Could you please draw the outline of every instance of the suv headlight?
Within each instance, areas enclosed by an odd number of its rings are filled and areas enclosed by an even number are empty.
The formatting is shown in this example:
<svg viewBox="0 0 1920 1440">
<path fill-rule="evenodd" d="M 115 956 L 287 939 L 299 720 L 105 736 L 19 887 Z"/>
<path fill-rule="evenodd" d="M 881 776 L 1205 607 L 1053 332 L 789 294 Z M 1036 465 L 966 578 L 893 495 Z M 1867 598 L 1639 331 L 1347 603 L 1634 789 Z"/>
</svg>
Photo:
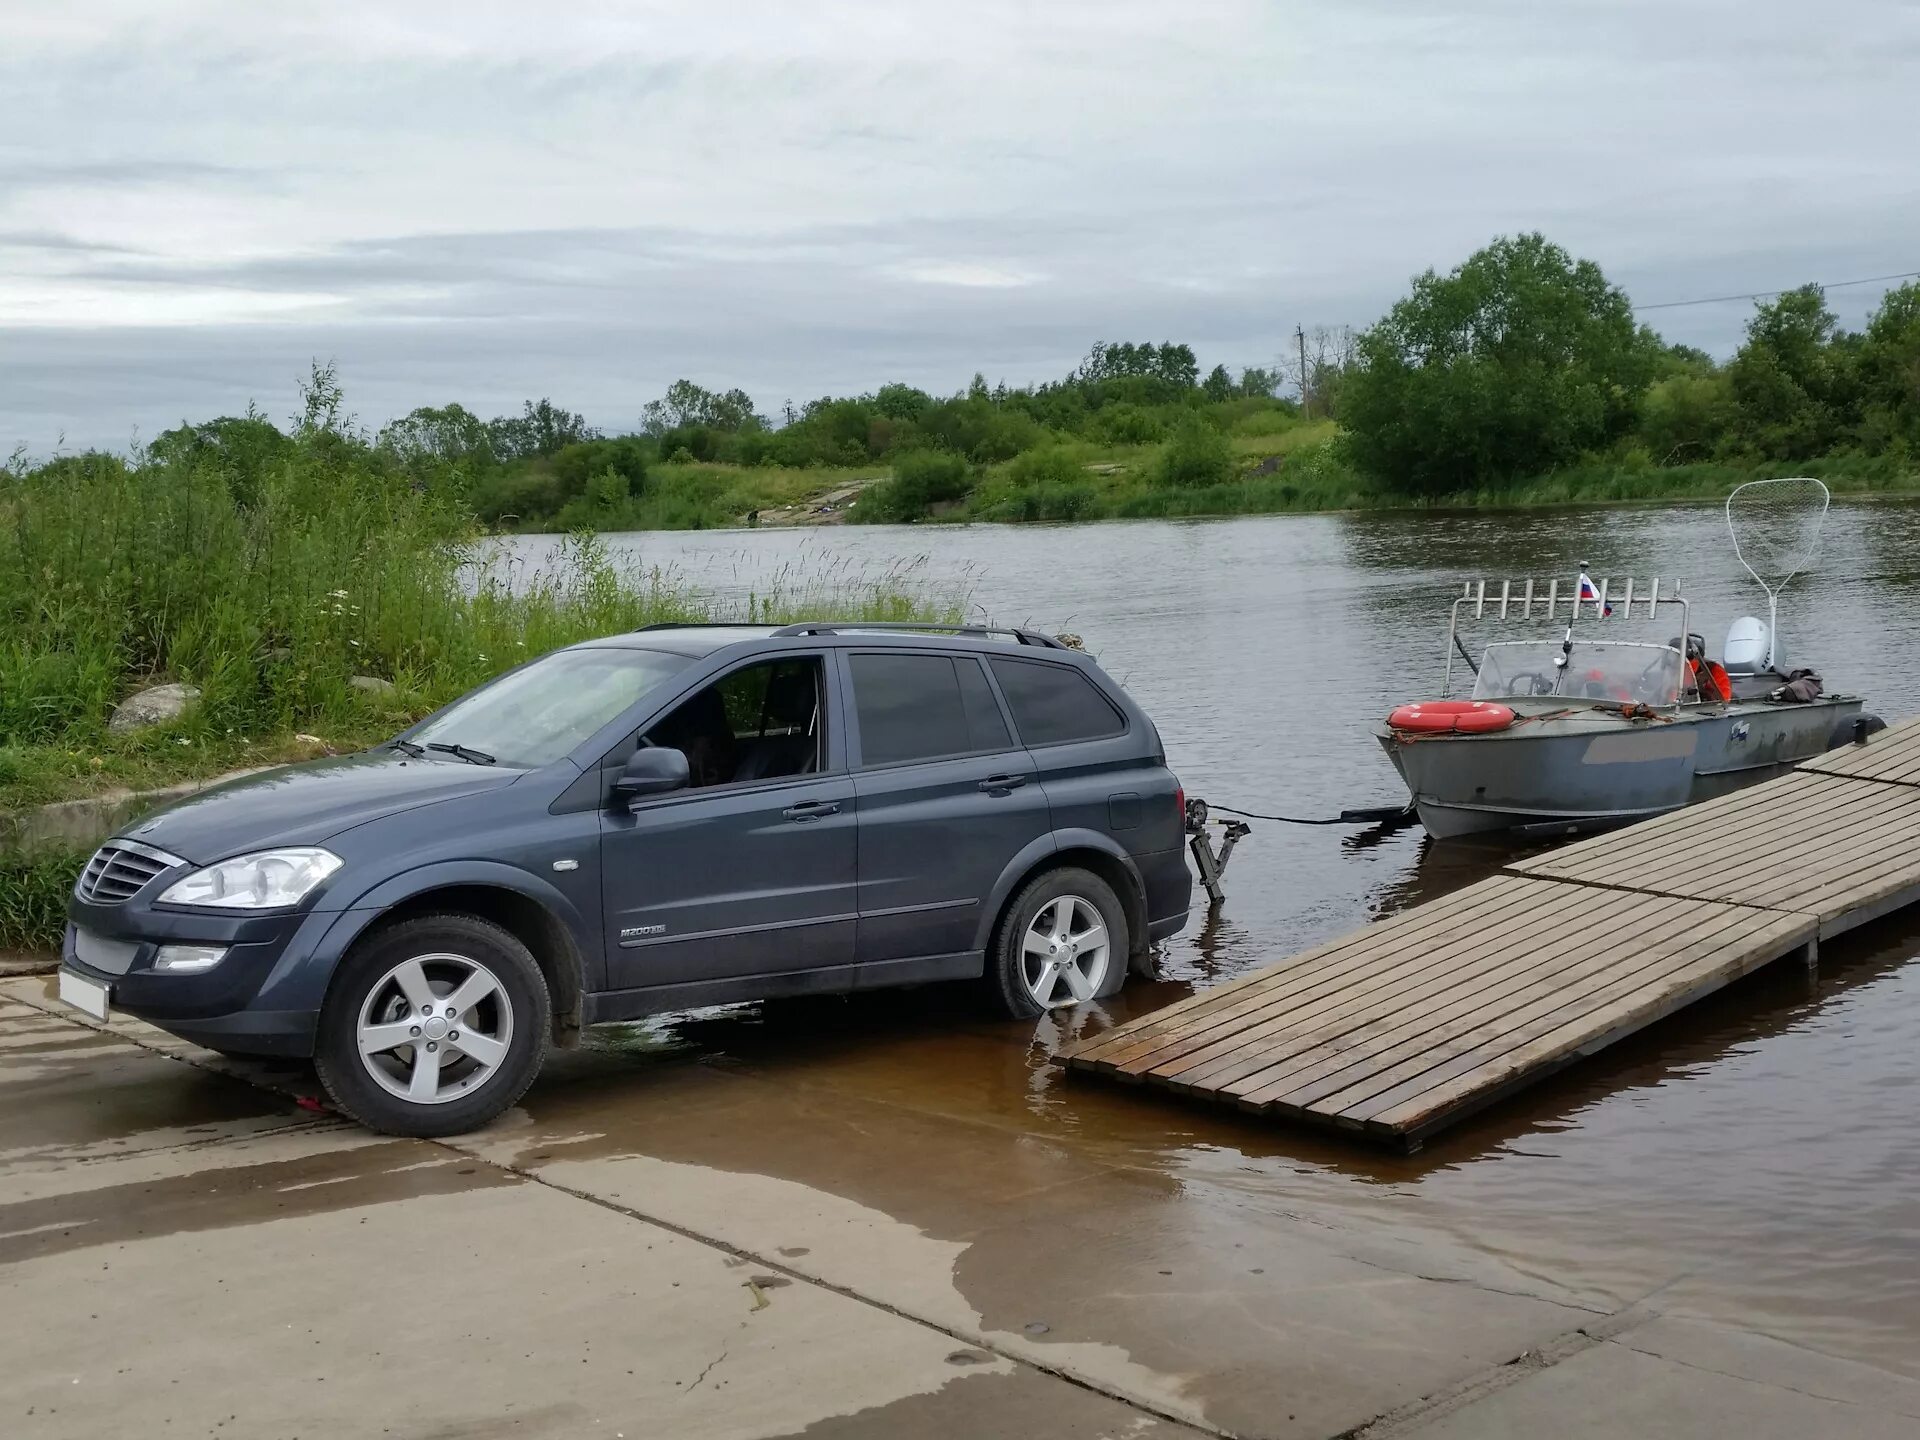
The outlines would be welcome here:
<svg viewBox="0 0 1920 1440">
<path fill-rule="evenodd" d="M 293 906 L 342 866 L 342 859 L 325 849 L 316 847 L 296 847 L 263 851 L 231 858 L 187 875 L 160 894 L 159 903 L 242 909 L 283 908 Z"/>
</svg>

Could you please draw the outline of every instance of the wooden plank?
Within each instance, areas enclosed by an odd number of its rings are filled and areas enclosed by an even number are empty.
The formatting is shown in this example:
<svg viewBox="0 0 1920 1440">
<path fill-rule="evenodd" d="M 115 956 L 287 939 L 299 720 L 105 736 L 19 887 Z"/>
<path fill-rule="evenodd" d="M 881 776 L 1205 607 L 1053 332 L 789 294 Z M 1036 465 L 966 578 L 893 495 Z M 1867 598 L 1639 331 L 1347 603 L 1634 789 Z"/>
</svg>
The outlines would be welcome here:
<svg viewBox="0 0 1920 1440">
<path fill-rule="evenodd" d="M 1625 888 L 1820 914 L 1827 917 L 1864 878 L 1911 865 L 1920 879 L 1920 790 L 1823 776 L 1830 793 L 1813 806 L 1789 806 L 1769 824 L 1734 833 L 1688 857 L 1667 864 L 1626 869 L 1614 883 Z"/>
<path fill-rule="evenodd" d="M 1805 943 L 1812 928 L 1801 916 L 1768 916 L 1746 950 L 1725 953 L 1700 965 L 1689 965 L 1624 998 L 1602 1017 L 1572 1017 L 1556 1028 L 1534 1036 L 1494 1060 L 1469 1071 L 1464 1068 L 1424 1090 L 1393 1100 L 1377 1096 L 1365 1114 L 1349 1117 L 1391 1137 L 1421 1130 L 1472 1099 L 1476 1092 L 1491 1090 L 1511 1077 L 1559 1059 L 1568 1060 L 1590 1054 Z"/>
<path fill-rule="evenodd" d="M 1567 878 L 1583 878 L 1620 864 L 1622 855 L 1657 855 L 1753 829 L 1768 816 L 1797 803 L 1812 803 L 1830 782 L 1828 777 L 1792 773 L 1637 825 L 1602 834 L 1510 866 L 1520 872 L 1558 875 Z"/>
<path fill-rule="evenodd" d="M 1327 1083 L 1270 1097 L 1302 1108 L 1309 1106 L 1364 1119 L 1363 1110 L 1381 1096 L 1419 1094 L 1453 1073 L 1466 1073 L 1528 1038 L 1573 1016 L 1601 1017 L 1613 1001 L 1686 962 L 1682 957 L 1699 958 L 1736 948 L 1755 924 L 1769 924 L 1770 918 L 1719 906 L 1701 926 L 1678 934 L 1666 923 L 1653 935 L 1642 929 L 1632 950 L 1601 955 L 1569 972 L 1559 987 L 1534 986 L 1516 995 L 1493 1012 L 1448 1027 L 1428 1038 L 1425 1047 L 1382 1058 L 1383 1063 L 1364 1074 L 1335 1077 Z"/>
<path fill-rule="evenodd" d="M 1322 1064 L 1255 1079 L 1264 1083 L 1231 1090 L 1247 1105 L 1277 1104 L 1296 1109 L 1341 1110 L 1352 1100 L 1412 1078 L 1470 1048 L 1491 1042 L 1542 1008 L 1559 1008 L 1615 983 L 1626 972 L 1660 950 L 1686 904 L 1666 897 L 1619 897 L 1634 904 L 1620 908 L 1617 934 L 1596 934 L 1549 965 L 1521 971 L 1494 988 L 1466 995 L 1410 1027 L 1376 1036 L 1363 1055 L 1342 1055 Z"/>
<path fill-rule="evenodd" d="M 1862 744 L 1845 746 L 1800 764 L 1800 770 L 1873 779 L 1895 784 L 1920 785 L 1920 718 L 1892 726 Z"/>
<path fill-rule="evenodd" d="M 1717 859 L 1730 847 L 1749 849 L 1757 837 L 1763 841 L 1779 830 L 1785 817 L 1798 816 L 1803 830 L 1828 814 L 1840 815 L 1873 792 L 1857 788 L 1868 783 L 1822 776 L 1788 776 L 1779 781 L 1725 799 L 1738 803 L 1710 802 L 1689 829 L 1636 845 L 1630 839 L 1598 857 L 1614 860 L 1616 878 L 1633 878 L 1671 866 L 1676 859 Z"/>
<path fill-rule="evenodd" d="M 1343 1037 L 1335 1045 L 1250 1076 L 1231 1090 L 1244 1104 L 1281 1100 L 1302 1106 L 1315 1096 L 1303 1093 L 1310 1088 L 1329 1093 L 1418 1056 L 1427 1055 L 1464 1033 L 1485 1032 L 1508 1012 L 1547 995 L 1565 995 L 1590 978 L 1619 970 L 1622 956 L 1611 939 L 1597 933 L 1555 954 L 1551 960 L 1512 965 L 1435 1002 L 1424 1014 L 1402 1016 L 1398 1022 Z M 1623 940 L 1655 924 L 1667 929 L 1681 902 L 1656 899 L 1638 901 L 1636 907 L 1646 912 L 1642 926 L 1618 933 Z M 1608 928 L 1622 923 L 1618 909 Z"/>
<path fill-rule="evenodd" d="M 1751 786 L 1623 828 L 1611 830 L 1573 842 L 1508 867 L 1526 873 L 1547 869 L 1574 866 L 1592 856 L 1613 854 L 1629 835 L 1639 846 L 1651 847 L 1670 837 L 1692 831 L 1708 832 L 1724 824 L 1729 816 L 1748 806 L 1773 804 L 1773 797 L 1794 782 L 1812 784 L 1811 778 L 1792 773 L 1757 786 Z"/>
<path fill-rule="evenodd" d="M 1687 851 L 1704 843 L 1716 843 L 1731 834 L 1751 832 L 1756 822 L 1796 803 L 1817 803 L 1816 796 L 1827 786 L 1822 777 L 1790 775 L 1640 824 L 1598 835 L 1546 854 L 1521 861 L 1509 867 L 1521 873 L 1604 882 L 1621 878 L 1633 866 Z"/>
<path fill-rule="evenodd" d="M 1448 908 L 1447 901 L 1468 895 L 1464 890 L 1437 902 L 1435 924 L 1396 923 L 1417 915 L 1425 906 L 1369 927 L 1261 973 L 1267 985 L 1238 987 L 1222 996 L 1225 986 L 1167 1008 L 1141 1023 L 1095 1038 L 1113 1043 L 1089 1045 L 1067 1053 L 1074 1062 L 1120 1069 L 1165 1046 L 1185 1044 L 1201 1034 L 1248 1024 L 1244 1016 L 1334 983 L 1348 983 L 1375 970 L 1387 946 L 1395 944 L 1434 946 L 1478 926 L 1521 919 L 1536 901 L 1529 889 L 1542 883 L 1497 875 L 1472 887 L 1472 903 Z M 1364 950 L 1356 965 L 1337 970 L 1324 963 L 1344 954 Z M 1203 1003 L 1221 995 L 1219 1004 Z M 1540 904 L 1549 892 L 1539 890 Z"/>
<path fill-rule="evenodd" d="M 1774 804 L 1742 813 L 1721 833 L 1699 836 L 1676 851 L 1660 850 L 1630 862 L 1625 859 L 1630 847 L 1620 843 L 1621 863 L 1599 872 L 1590 859 L 1575 875 L 1547 865 L 1530 872 L 1550 877 L 1783 907 L 1800 908 L 1774 898 L 1772 889 L 1784 874 L 1799 873 L 1807 864 L 1855 848 L 1876 836 L 1890 842 L 1911 831 L 1920 811 L 1920 790 L 1836 777 L 1798 777 L 1815 783 L 1776 792 Z M 1608 839 L 1624 842 L 1632 833 L 1625 830 Z"/>
<path fill-rule="evenodd" d="M 1475 950 L 1468 960 L 1455 965 L 1449 957 L 1438 957 L 1415 972 L 1394 977 L 1397 983 L 1377 989 L 1359 989 L 1340 1005 L 1298 1018 L 1289 1015 L 1274 1023 L 1285 1027 L 1247 1038 L 1249 1042 L 1205 1067 L 1205 1073 L 1188 1073 L 1182 1063 L 1154 1066 L 1153 1078 L 1183 1088 L 1206 1086 L 1237 1093 L 1236 1082 L 1274 1070 L 1281 1062 L 1313 1051 L 1325 1055 L 1356 1044 L 1346 1037 L 1425 1022 L 1451 992 L 1469 992 L 1521 974 L 1540 972 L 1544 965 L 1538 954 L 1539 929 L 1505 933 Z M 1618 908 L 1620 894 L 1587 887 L 1568 887 L 1568 910 L 1563 917 L 1566 928 L 1592 925 L 1604 911 Z M 1662 901 L 1677 906 L 1685 902 Z"/>
<path fill-rule="evenodd" d="M 1817 892 L 1806 893 L 1796 901 L 1796 907 L 1814 915 L 1820 923 L 1823 936 L 1833 935 L 1889 912 L 1886 902 L 1890 897 L 1913 890 L 1920 882 L 1920 854 L 1910 849 L 1850 876 L 1834 880 Z"/>
<path fill-rule="evenodd" d="M 1916 869 L 1920 861 L 1913 848 L 1920 839 L 1920 807 L 1908 814 L 1884 816 L 1843 836 L 1815 837 L 1828 843 L 1801 845 L 1752 875 L 1742 875 L 1726 888 L 1730 897 L 1774 895 L 1768 902 L 1773 908 L 1827 912 L 1837 891 L 1841 896 L 1859 888 L 1868 875 L 1890 868 L 1896 872 Z"/>
<path fill-rule="evenodd" d="M 1842 934 L 1849 930 L 1881 918 L 1920 901 L 1920 883 L 1888 886 L 1875 896 L 1833 915 L 1821 918 L 1819 939 L 1823 940 Z"/>
<path fill-rule="evenodd" d="M 1909 827 L 1911 814 L 1920 814 L 1920 790 L 1904 790 L 1829 777 L 1825 786 L 1842 793 L 1829 793 L 1804 807 L 1790 804 L 1750 829 L 1732 833 L 1664 866 L 1636 866 L 1622 878 L 1623 885 L 1722 899 L 1742 899 L 1756 895 L 1768 904 L 1776 882 L 1808 864 L 1855 847 L 1864 837 L 1900 832 Z M 1782 902 L 1775 908 L 1798 908 Z"/>
<path fill-rule="evenodd" d="M 1393 1000 L 1428 975 L 1466 966 L 1508 937 L 1538 935 L 1543 912 L 1565 903 L 1583 907 L 1601 902 L 1589 898 L 1603 894 L 1588 887 L 1558 887 L 1532 882 L 1541 893 L 1526 906 L 1448 944 L 1431 942 L 1423 933 L 1414 937 L 1411 949 L 1406 941 L 1329 974 L 1309 993 L 1299 993 L 1235 1017 L 1231 1025 L 1167 1037 L 1166 1045 L 1132 1062 L 1138 1069 L 1144 1060 L 1158 1074 L 1179 1073 L 1204 1050 L 1208 1059 L 1238 1048 L 1271 1033 L 1274 1026 L 1291 1029 L 1318 1024 L 1354 1006 Z"/>
<path fill-rule="evenodd" d="M 1063 1052 L 1061 1057 L 1088 1062 L 1135 1036 L 1176 1029 L 1238 1003 L 1251 991 L 1271 988 L 1292 974 L 1315 967 L 1338 953 L 1369 942 L 1370 938 L 1414 928 L 1443 929 L 1448 923 L 1463 923 L 1475 913 L 1497 911 L 1510 888 L 1509 877 L 1496 875 L 1447 896 L 1429 906 L 1415 907 L 1239 978 L 1194 995 L 1132 1023 L 1105 1032 Z"/>
</svg>

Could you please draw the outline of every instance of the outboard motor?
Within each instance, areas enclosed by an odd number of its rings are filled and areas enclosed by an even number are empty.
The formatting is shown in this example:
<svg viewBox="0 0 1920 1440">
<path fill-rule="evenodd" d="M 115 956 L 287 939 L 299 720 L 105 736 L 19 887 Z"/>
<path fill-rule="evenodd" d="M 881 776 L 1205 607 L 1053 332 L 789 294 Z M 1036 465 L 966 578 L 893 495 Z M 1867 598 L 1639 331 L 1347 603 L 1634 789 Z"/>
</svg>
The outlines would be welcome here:
<svg viewBox="0 0 1920 1440">
<path fill-rule="evenodd" d="M 1769 668 L 1768 655 L 1771 639 L 1767 624 L 1756 617 L 1746 616 L 1735 620 L 1729 627 L 1723 653 L 1723 664 L 1729 672 L 1744 674 L 1758 674 Z"/>
</svg>

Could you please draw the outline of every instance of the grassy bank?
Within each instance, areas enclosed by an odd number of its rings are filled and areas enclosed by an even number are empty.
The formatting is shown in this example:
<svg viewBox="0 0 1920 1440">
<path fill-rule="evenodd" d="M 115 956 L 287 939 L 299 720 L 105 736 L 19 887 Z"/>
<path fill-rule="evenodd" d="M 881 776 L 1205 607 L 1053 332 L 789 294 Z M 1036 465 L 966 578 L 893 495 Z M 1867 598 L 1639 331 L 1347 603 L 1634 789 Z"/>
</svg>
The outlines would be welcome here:
<svg viewBox="0 0 1920 1440">
<path fill-rule="evenodd" d="M 366 745 L 518 661 L 559 645 L 656 622 L 710 619 L 923 618 L 948 608 L 921 592 L 910 569 L 872 578 L 838 573 L 817 584 L 800 575 L 723 613 L 667 574 L 619 570 L 591 536 L 572 539 L 555 565 L 541 575 L 473 574 L 465 559 L 478 527 L 458 488 L 399 465 L 335 428 L 323 412 L 262 463 L 212 448 L 129 463 L 99 454 L 0 472 L 0 810 L 124 785 L 136 788 L 314 753 L 308 734 L 339 750 Z M 114 736 L 106 724 L 119 700 L 163 680 L 189 683 L 203 693 L 181 720 L 158 729 Z M 392 688 L 356 688 L 353 677 L 374 677 Z"/>
<path fill-rule="evenodd" d="M 1268 435 L 1224 437 L 1218 469 L 1180 482 L 1167 479 L 1168 444 L 1119 445 L 1061 442 L 989 466 L 956 466 L 960 479 L 953 494 L 889 505 L 888 489 L 913 462 L 824 470 L 706 464 L 659 467 L 650 479 L 660 490 L 599 521 L 604 529 L 730 528 L 749 524 L 814 523 L 828 519 L 882 522 L 1065 522 L 1109 519 L 1388 510 L 1449 510 L 1717 500 L 1746 479 L 1805 473 L 1825 480 L 1837 496 L 1920 494 L 1920 471 L 1893 456 L 1840 456 L 1797 462 L 1708 462 L 1660 465 L 1640 452 L 1593 460 L 1513 484 L 1416 498 L 1371 485 L 1344 460 L 1336 426 L 1312 421 Z M 850 511 L 843 503 L 823 515 L 814 507 L 857 486 L 862 492 Z"/>
</svg>

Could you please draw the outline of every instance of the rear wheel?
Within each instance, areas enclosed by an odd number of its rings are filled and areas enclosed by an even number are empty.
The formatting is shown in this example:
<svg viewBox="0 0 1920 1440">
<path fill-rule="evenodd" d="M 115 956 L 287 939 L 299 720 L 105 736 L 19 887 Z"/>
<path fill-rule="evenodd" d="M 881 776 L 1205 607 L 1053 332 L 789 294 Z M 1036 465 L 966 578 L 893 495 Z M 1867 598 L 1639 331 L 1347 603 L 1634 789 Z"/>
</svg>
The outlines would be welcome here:
<svg viewBox="0 0 1920 1440">
<path fill-rule="evenodd" d="M 1015 1018 L 1032 1018 L 1047 1010 L 1071 1007 L 1117 993 L 1125 982 L 1131 945 L 1124 908 L 1108 883 L 1088 870 L 1071 867 L 1044 872 L 1026 885 L 1010 905 L 997 932 L 986 971 L 990 992 L 998 1007 Z"/>
<path fill-rule="evenodd" d="M 496 924 L 468 914 L 441 914 L 409 920 L 374 933 L 343 960 L 322 1012 L 314 1064 L 336 1107 L 378 1132 L 414 1136 L 451 1135 L 479 1127 L 517 1101 L 534 1078 L 545 1055 L 551 1010 L 546 984 L 532 955 L 516 937 Z"/>
</svg>

